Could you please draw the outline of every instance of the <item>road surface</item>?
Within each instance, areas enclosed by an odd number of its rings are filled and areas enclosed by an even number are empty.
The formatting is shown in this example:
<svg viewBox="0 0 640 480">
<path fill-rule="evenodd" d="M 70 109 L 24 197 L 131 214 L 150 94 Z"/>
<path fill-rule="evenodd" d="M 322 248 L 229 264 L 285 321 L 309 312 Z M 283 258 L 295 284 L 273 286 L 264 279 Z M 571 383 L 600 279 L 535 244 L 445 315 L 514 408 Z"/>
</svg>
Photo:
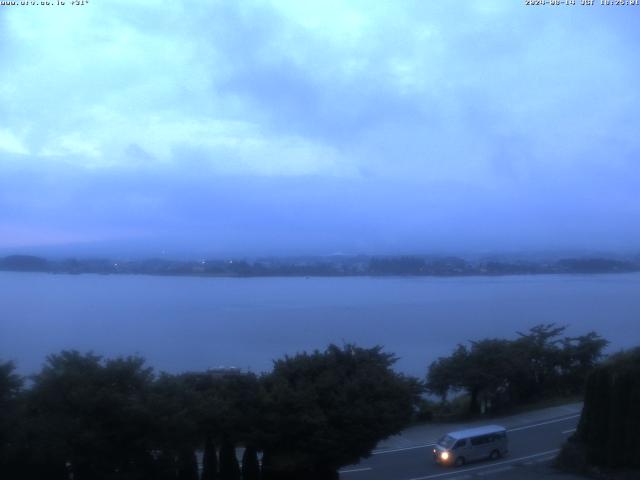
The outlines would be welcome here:
<svg viewBox="0 0 640 480">
<path fill-rule="evenodd" d="M 432 444 L 427 444 L 376 452 L 369 458 L 356 465 L 349 466 L 340 471 L 340 480 L 457 480 L 488 479 L 498 478 L 504 480 L 527 478 L 536 478 L 535 472 L 542 466 L 548 466 L 570 434 L 574 432 L 579 419 L 579 414 L 570 414 L 508 429 L 509 445 L 510 454 L 493 462 L 489 460 L 470 463 L 460 468 L 446 467 L 435 464 L 432 459 Z"/>
</svg>

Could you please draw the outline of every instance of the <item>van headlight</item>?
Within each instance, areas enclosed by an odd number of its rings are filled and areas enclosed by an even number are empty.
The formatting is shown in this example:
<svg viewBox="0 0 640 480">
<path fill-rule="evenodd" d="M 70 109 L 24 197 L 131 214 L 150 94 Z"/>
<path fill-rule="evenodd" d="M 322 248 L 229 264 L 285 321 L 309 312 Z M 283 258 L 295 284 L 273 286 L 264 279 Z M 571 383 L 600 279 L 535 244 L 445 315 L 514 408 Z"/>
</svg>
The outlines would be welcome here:
<svg viewBox="0 0 640 480">
<path fill-rule="evenodd" d="M 441 459 L 446 461 L 447 460 L 449 459 L 449 453 L 445 451 L 441 453 Z"/>
</svg>

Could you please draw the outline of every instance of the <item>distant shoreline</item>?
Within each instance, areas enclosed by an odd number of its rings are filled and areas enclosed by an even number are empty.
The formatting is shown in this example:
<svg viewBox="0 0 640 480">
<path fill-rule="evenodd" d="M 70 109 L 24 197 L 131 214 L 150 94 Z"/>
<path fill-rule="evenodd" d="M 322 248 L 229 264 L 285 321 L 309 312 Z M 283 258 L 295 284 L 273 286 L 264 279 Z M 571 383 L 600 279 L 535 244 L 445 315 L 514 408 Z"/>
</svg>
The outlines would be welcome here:
<svg viewBox="0 0 640 480">
<path fill-rule="evenodd" d="M 299 259 L 270 258 L 252 261 L 242 260 L 211 260 L 185 261 L 158 259 L 132 260 L 90 259 L 77 259 L 53 260 L 31 255 L 12 255 L 0 258 L 0 271 L 15 272 L 26 272 L 77 275 L 82 274 L 167 276 L 219 278 L 254 278 L 277 277 L 302 278 L 321 277 L 335 278 L 352 277 L 467 277 L 476 276 L 491 277 L 516 275 L 571 274 L 603 274 L 640 272 L 640 259 L 616 259 L 596 257 L 566 258 L 548 261 L 534 261 L 517 258 L 501 259 L 468 260 L 458 257 L 398 256 L 367 256 L 307 257 Z"/>
</svg>

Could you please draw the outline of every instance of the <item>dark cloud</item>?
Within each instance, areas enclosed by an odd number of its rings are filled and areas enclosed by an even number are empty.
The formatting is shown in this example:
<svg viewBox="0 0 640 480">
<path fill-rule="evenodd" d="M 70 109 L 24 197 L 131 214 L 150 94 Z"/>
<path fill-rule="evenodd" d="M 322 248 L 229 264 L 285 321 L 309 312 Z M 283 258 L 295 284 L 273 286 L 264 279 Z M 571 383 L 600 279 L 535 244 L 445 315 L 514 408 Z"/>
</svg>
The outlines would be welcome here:
<svg viewBox="0 0 640 480">
<path fill-rule="evenodd" d="M 104 239 L 158 246 L 167 244 L 198 252 L 304 253 L 467 250 L 513 248 L 632 248 L 639 239 L 637 224 L 640 144 L 633 133 L 640 109 L 640 95 L 634 87 L 640 67 L 631 47 L 638 35 L 632 16 L 601 8 L 529 9 L 489 2 L 473 2 L 461 10 L 444 3 L 405 2 L 400 4 L 338 3 L 330 9 L 314 3 L 224 2 L 158 6 L 142 3 L 123 8 L 124 3 L 81 10 L 83 18 L 28 16 L 17 10 L 0 16 L 0 49 L 15 46 L 1 75 L 0 172 L 0 227 L 44 246 L 54 237 Z"/>
</svg>

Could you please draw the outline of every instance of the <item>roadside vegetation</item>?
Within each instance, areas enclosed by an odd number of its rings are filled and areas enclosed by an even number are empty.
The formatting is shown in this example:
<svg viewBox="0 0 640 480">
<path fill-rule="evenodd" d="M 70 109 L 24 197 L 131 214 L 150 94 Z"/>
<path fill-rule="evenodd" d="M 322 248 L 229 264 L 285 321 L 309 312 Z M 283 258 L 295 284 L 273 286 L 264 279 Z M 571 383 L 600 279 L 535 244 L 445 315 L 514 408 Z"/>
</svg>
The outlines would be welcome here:
<svg viewBox="0 0 640 480">
<path fill-rule="evenodd" d="M 452 419 L 467 415 L 487 414 L 516 409 L 520 406 L 536 402 L 553 401 L 559 398 L 569 398 L 582 395 L 586 377 L 599 361 L 608 342 L 593 331 L 578 337 L 563 336 L 566 327 L 553 324 L 540 324 L 525 333 L 518 332 L 518 338 L 513 340 L 499 339 L 487 339 L 471 341 L 469 345 L 459 344 L 450 356 L 439 358 L 429 366 L 426 382 L 428 392 L 441 399 L 422 408 L 431 408 L 431 415 L 423 414 L 425 418 L 436 417 Z"/>
<path fill-rule="evenodd" d="M 614 355 L 601 365 L 597 366 L 589 375 L 587 381 L 582 415 L 576 432 L 564 446 L 557 460 L 557 465 L 564 470 L 588 474 L 598 478 L 617 479 L 640 479 L 640 392 L 640 347 L 631 350 Z"/>
<path fill-rule="evenodd" d="M 440 358 L 429 366 L 426 382 L 397 373 L 392 368 L 397 358 L 380 347 L 335 346 L 276 360 L 270 372 L 259 375 L 231 370 L 216 370 L 177 374 L 157 373 L 139 357 L 108 358 L 67 350 L 48 357 L 40 372 L 26 379 L 16 374 L 13 363 L 0 363 L 0 478 L 22 480 L 249 480 L 338 479 L 338 469 L 369 455 L 378 442 L 403 430 L 413 422 L 499 412 L 543 399 L 581 394 L 586 376 L 595 369 L 607 342 L 593 332 L 577 337 L 562 337 L 565 327 L 538 325 L 514 340 L 485 339 L 458 346 L 449 357 Z M 587 398 L 601 398 L 594 390 L 614 381 L 600 373 L 588 385 Z M 580 427 L 587 439 L 594 435 L 590 423 Z M 624 397 L 627 382 L 616 391 Z M 633 371 L 624 370 L 627 379 L 634 375 Z"/>
<path fill-rule="evenodd" d="M 230 480 L 331 479 L 338 478 L 337 469 L 366 456 L 381 439 L 399 432 L 411 422 L 422 388 L 420 382 L 392 371 L 395 357 L 379 348 L 364 349 L 351 345 L 340 347 L 331 345 L 325 351 L 301 354 L 276 361 L 272 371 L 263 375 L 223 371 L 196 372 L 177 375 L 157 374 L 139 357 L 104 359 L 96 355 L 65 351 L 49 357 L 41 371 L 30 379 L 20 378 L 11 363 L 0 363 L 0 478 L 14 480 L 152 480 Z M 236 458 L 236 447 L 244 447 L 241 462 Z M 197 461 L 196 452 L 203 456 L 201 472 Z M 261 470 L 257 452 L 263 452 Z"/>
</svg>

